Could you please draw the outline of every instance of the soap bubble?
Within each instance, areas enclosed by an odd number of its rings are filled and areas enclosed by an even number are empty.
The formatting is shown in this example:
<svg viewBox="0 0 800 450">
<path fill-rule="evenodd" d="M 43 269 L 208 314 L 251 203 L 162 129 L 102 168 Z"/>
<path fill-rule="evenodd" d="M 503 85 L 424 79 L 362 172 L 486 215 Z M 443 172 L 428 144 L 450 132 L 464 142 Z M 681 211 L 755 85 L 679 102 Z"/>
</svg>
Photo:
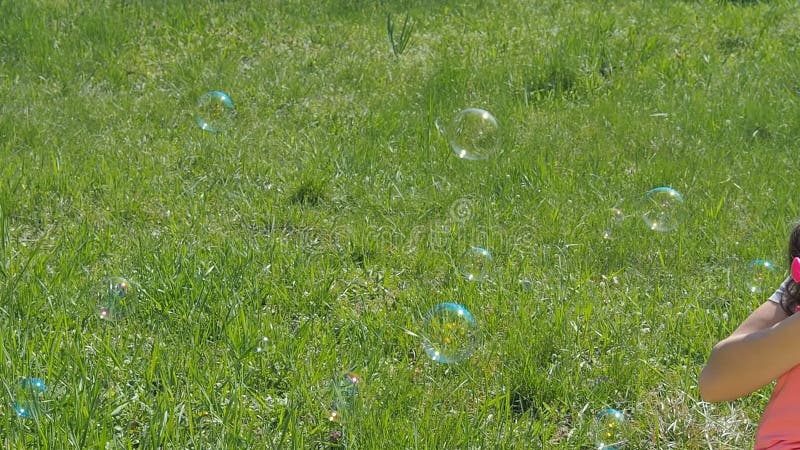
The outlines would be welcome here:
<svg viewBox="0 0 800 450">
<path fill-rule="evenodd" d="M 363 380 L 358 373 L 352 371 L 348 371 L 341 377 L 333 381 L 332 385 L 333 399 L 328 419 L 333 422 L 341 421 L 347 416 L 352 413 L 355 407 L 355 402 L 359 392 L 359 387 L 363 384 Z"/>
<path fill-rule="evenodd" d="M 498 122 L 492 114 L 482 109 L 474 108 L 467 108 L 457 114 L 448 128 L 444 130 L 450 145 L 455 154 L 460 158 L 470 160 L 483 160 L 491 157 L 499 150 L 499 137 Z M 441 129 L 441 125 L 436 126 Z"/>
<path fill-rule="evenodd" d="M 15 385 L 14 396 L 14 409 L 18 417 L 25 418 L 30 418 L 39 416 L 42 411 L 42 403 L 44 394 L 46 391 L 46 386 L 43 380 L 38 378 L 23 378 Z"/>
<path fill-rule="evenodd" d="M 259 353 L 263 353 L 267 351 L 268 350 L 269 340 L 266 336 L 262 336 L 258 341 L 256 347 L 256 352 Z"/>
<path fill-rule="evenodd" d="M 449 364 L 458 362 L 470 356 L 477 344 L 478 328 L 474 317 L 464 306 L 454 303 L 440 303 L 431 309 L 426 316 L 422 332 L 423 345 L 426 352 L 433 361 Z"/>
<path fill-rule="evenodd" d="M 222 131 L 228 128 L 231 124 L 236 114 L 236 111 L 232 101 L 226 93 L 219 91 L 211 91 L 200 96 L 197 103 L 195 115 L 195 120 L 202 130 L 213 132 Z"/>
<path fill-rule="evenodd" d="M 479 282 L 484 280 L 491 266 L 493 259 L 491 253 L 487 250 L 483 248 L 475 246 L 471 246 L 461 257 L 459 264 L 459 270 L 463 277 L 469 281 L 474 281 Z"/>
<path fill-rule="evenodd" d="M 646 224 L 651 230 L 661 232 L 668 232 L 676 229 L 684 213 L 684 197 L 677 191 L 669 187 L 658 187 L 647 192 L 644 197 L 642 218 Z"/>
<path fill-rule="evenodd" d="M 598 450 L 616 450 L 621 449 L 623 444 L 625 443 L 626 421 L 623 413 L 613 408 L 602 409 L 596 416 L 593 429 L 596 445 Z"/>
<path fill-rule="evenodd" d="M 137 290 L 135 285 L 128 279 L 121 277 L 109 277 L 102 280 L 96 290 L 96 294 L 98 305 L 98 315 L 100 319 L 112 321 L 117 320 L 130 314 L 133 310 L 136 302 Z"/>
<path fill-rule="evenodd" d="M 763 293 L 775 288 L 775 279 L 777 271 L 773 264 L 770 261 L 759 259 L 750 262 L 747 267 L 746 284 L 747 289 L 752 293 Z"/>
<path fill-rule="evenodd" d="M 608 240 L 613 239 L 617 228 L 621 225 L 625 217 L 625 216 L 622 210 L 617 208 L 611 208 L 609 211 L 609 216 L 607 219 L 606 228 L 603 234 L 603 238 Z"/>
</svg>

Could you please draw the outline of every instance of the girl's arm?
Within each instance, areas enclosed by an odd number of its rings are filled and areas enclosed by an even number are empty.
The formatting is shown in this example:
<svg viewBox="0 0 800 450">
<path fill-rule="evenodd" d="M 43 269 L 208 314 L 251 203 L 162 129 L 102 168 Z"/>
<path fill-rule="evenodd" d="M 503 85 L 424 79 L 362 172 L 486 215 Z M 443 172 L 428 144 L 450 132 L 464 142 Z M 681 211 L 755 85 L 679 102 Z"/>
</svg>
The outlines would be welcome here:
<svg viewBox="0 0 800 450">
<path fill-rule="evenodd" d="M 704 401 L 713 402 L 733 400 L 755 391 L 777 378 L 800 362 L 800 313 L 788 317 L 777 302 L 767 301 L 754 311 L 731 335 L 714 346 L 708 360 L 699 377 L 700 394 Z"/>
</svg>

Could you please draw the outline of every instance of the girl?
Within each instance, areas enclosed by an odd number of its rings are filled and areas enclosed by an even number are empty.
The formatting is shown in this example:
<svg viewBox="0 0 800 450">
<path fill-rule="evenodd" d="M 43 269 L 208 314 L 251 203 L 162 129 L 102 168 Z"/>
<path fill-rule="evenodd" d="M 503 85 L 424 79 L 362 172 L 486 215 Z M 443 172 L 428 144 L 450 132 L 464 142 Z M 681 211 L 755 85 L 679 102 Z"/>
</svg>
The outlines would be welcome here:
<svg viewBox="0 0 800 450">
<path fill-rule="evenodd" d="M 800 346 L 794 345 L 800 338 L 800 314 L 795 314 L 800 308 L 800 222 L 792 232 L 789 241 L 788 254 L 792 274 L 769 299 L 752 312 L 731 335 L 714 346 L 708 360 L 699 377 L 700 396 L 706 401 L 713 402 L 733 400 L 757 390 L 774 380 L 778 380 L 768 404 L 762 416 L 756 436 L 754 450 L 800 450 Z"/>
</svg>

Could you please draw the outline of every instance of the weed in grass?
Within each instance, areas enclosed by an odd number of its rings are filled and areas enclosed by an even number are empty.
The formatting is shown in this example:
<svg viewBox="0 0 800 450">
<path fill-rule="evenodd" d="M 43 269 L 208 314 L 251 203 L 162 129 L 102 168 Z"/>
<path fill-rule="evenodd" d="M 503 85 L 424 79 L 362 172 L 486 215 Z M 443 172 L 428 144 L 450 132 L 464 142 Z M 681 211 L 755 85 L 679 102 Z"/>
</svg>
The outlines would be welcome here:
<svg viewBox="0 0 800 450">
<path fill-rule="evenodd" d="M 386 23 L 388 36 L 392 51 L 395 57 L 400 57 L 405 51 L 411 42 L 413 34 L 414 22 L 410 19 L 410 15 L 406 13 L 399 35 L 395 36 L 395 25 L 391 13 L 388 13 Z"/>
<path fill-rule="evenodd" d="M 328 198 L 327 185 L 325 181 L 317 179 L 307 179 L 309 180 L 302 181 L 294 190 L 290 198 L 293 203 L 304 205 L 315 206 L 320 204 Z"/>
</svg>

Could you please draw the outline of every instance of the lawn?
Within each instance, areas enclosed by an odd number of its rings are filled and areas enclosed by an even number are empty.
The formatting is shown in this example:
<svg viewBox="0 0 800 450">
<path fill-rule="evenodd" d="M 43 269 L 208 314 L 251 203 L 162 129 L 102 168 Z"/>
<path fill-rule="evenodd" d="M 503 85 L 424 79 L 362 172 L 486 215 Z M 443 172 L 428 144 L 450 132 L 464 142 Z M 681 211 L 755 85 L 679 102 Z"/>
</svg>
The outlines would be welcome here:
<svg viewBox="0 0 800 450">
<path fill-rule="evenodd" d="M 791 1 L 443 1 L 126 1 L 0 0 L 0 445 L 5 448 L 203 449 L 248 448 L 593 449 L 596 413 L 610 407 L 622 413 L 623 449 L 740 449 L 750 447 L 769 388 L 733 403 L 707 405 L 698 398 L 697 376 L 713 345 L 733 330 L 785 278 L 787 236 L 799 214 L 793 202 L 800 109 L 800 12 Z M 453 364 L 430 359 L 423 345 L 427 311 L 442 303 L 459 303 L 473 315 L 477 332 L 474 348 Z M 452 133 L 451 119 L 464 108 L 483 108 L 498 120 L 499 147 L 487 160 L 458 158 L 439 128 Z M 646 192 L 668 185 L 685 199 L 670 209 L 678 228 L 653 232 L 642 219 Z M 227 93 L 237 112 L 226 130 L 205 131 L 195 121 L 198 98 L 209 90 Z M 128 311 L 110 321 L 98 308 L 109 276 L 129 280 Z M 37 414 L 20 418 L 14 408 L 20 380 L 29 376 L 47 384 Z M 753 275 L 751 260 L 771 260 L 776 270 Z M 486 249 L 492 259 L 470 261 L 470 247 Z M 483 262 L 487 272 L 470 280 L 462 272 Z"/>
</svg>

